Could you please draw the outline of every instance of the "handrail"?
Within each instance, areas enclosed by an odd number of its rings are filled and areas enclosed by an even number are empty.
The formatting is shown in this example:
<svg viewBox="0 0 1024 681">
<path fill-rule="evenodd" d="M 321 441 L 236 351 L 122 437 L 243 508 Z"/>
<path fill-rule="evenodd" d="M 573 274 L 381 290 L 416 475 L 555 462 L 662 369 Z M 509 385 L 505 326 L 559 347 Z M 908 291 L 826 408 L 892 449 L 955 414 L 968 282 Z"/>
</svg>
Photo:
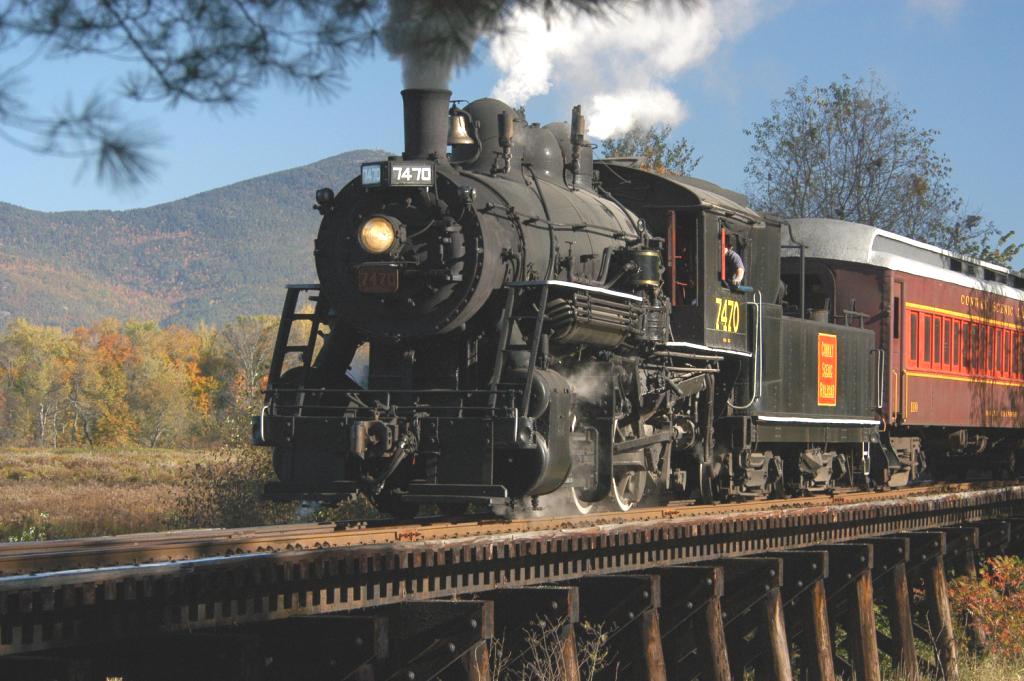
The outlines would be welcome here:
<svg viewBox="0 0 1024 681">
<path fill-rule="evenodd" d="M 743 410 L 751 408 L 762 396 L 763 384 L 763 312 L 761 292 L 757 290 L 754 294 L 754 300 L 747 303 L 755 309 L 756 326 L 752 360 L 753 364 L 753 382 L 750 399 L 746 405 L 736 406 L 730 401 L 726 402 L 734 409 Z"/>
<path fill-rule="evenodd" d="M 885 381 L 886 372 L 885 367 L 885 350 L 882 348 L 876 348 L 871 350 L 871 354 L 876 354 L 876 368 L 877 402 L 876 407 L 880 409 L 884 407 Z"/>
</svg>

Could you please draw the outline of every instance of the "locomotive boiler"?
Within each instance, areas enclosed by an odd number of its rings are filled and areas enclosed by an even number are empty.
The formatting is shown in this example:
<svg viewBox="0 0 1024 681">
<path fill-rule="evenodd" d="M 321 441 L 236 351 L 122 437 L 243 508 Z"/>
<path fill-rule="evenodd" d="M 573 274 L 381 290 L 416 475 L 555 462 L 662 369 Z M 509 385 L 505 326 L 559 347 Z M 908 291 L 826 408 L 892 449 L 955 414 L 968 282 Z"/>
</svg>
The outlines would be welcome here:
<svg viewBox="0 0 1024 681">
<path fill-rule="evenodd" d="M 264 407 L 253 420 L 253 442 L 273 448 L 277 481 L 266 486 L 271 498 L 336 501 L 361 492 L 387 513 L 409 516 L 425 503 L 456 513 L 476 502 L 502 514 L 561 514 L 662 504 L 680 497 L 704 501 L 830 492 L 838 487 L 909 484 L 921 473 L 921 460 L 904 456 L 883 432 L 887 359 L 870 320 L 852 308 L 823 313 L 808 306 L 805 252 L 787 223 L 751 210 L 743 196 L 700 180 L 646 170 L 631 159 L 593 160 L 579 106 L 568 123 L 535 125 L 503 102 L 486 98 L 458 107 L 444 90 L 405 90 L 403 155 L 369 163 L 342 190 L 320 189 L 315 204 L 323 217 L 313 250 L 320 284 L 289 286 L 270 369 Z M 741 283 L 727 274 L 730 250 L 746 263 Z M 795 278 L 780 268 L 786 255 L 801 263 Z M 365 357 L 365 372 L 352 371 Z"/>
</svg>

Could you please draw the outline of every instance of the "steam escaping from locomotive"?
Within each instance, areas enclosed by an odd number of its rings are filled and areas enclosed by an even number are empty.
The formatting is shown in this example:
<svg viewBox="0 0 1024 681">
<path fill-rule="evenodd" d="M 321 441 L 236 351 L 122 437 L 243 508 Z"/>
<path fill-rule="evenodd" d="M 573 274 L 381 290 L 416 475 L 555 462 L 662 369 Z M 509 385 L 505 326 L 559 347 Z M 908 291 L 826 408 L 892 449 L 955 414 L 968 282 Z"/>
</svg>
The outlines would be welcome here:
<svg viewBox="0 0 1024 681">
<path fill-rule="evenodd" d="M 608 378 L 605 372 L 597 370 L 590 366 L 584 366 L 570 373 L 567 377 L 569 384 L 577 396 L 588 401 L 598 401 L 606 391 Z"/>
<path fill-rule="evenodd" d="M 724 43 L 742 36 L 777 4 L 758 0 L 698 0 L 687 3 L 669 0 L 646 3 L 630 3 L 610 9 L 607 15 L 588 16 L 566 11 L 549 18 L 534 10 L 516 9 L 503 32 L 491 41 L 490 57 L 504 74 L 491 95 L 515 105 L 556 90 L 588 103 L 592 136 L 603 138 L 624 132 L 638 125 L 677 124 L 686 119 L 686 106 L 667 88 L 666 80 L 705 61 Z"/>
<path fill-rule="evenodd" d="M 615 92 L 595 95 L 592 101 L 591 123 L 590 134 L 599 139 L 605 139 L 619 133 L 625 132 L 636 126 L 649 126 L 662 123 L 674 125 L 683 122 L 688 116 L 688 112 L 684 104 L 666 88 L 656 85 L 651 85 L 644 89 L 628 89 Z"/>
</svg>

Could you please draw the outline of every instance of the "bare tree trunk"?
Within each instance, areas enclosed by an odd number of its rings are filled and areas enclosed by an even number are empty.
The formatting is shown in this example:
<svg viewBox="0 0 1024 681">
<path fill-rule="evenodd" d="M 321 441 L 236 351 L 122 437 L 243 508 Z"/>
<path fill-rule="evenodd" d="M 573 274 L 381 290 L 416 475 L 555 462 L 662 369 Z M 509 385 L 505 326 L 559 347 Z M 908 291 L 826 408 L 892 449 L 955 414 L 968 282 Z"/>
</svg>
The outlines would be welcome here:
<svg viewBox="0 0 1024 681">
<path fill-rule="evenodd" d="M 37 442 L 41 445 L 45 445 L 45 430 L 46 424 L 45 422 L 46 416 L 44 403 L 40 403 L 39 408 L 38 427 Z"/>
</svg>

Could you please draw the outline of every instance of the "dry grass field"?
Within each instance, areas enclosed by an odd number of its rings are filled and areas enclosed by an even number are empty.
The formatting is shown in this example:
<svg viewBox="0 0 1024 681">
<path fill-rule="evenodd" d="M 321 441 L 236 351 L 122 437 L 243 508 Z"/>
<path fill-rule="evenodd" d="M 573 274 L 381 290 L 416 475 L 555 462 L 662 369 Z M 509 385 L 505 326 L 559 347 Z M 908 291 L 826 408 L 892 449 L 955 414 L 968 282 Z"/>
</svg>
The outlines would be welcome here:
<svg viewBox="0 0 1024 681">
<path fill-rule="evenodd" d="M 259 500 L 259 487 L 269 474 L 268 452 L 244 448 L 225 448 L 207 451 L 188 451 L 157 449 L 127 450 L 36 449 L 0 450 L 0 541 L 81 537 L 195 527 L 255 525 L 295 520 L 295 507 L 268 503 Z"/>
<path fill-rule="evenodd" d="M 173 512 L 183 491 L 182 481 L 188 471 L 209 457 L 209 452 L 162 450 L 28 450 L 0 450 L 0 541 L 16 538 L 36 538 L 41 534 L 48 538 L 79 537 L 167 529 Z"/>
</svg>

